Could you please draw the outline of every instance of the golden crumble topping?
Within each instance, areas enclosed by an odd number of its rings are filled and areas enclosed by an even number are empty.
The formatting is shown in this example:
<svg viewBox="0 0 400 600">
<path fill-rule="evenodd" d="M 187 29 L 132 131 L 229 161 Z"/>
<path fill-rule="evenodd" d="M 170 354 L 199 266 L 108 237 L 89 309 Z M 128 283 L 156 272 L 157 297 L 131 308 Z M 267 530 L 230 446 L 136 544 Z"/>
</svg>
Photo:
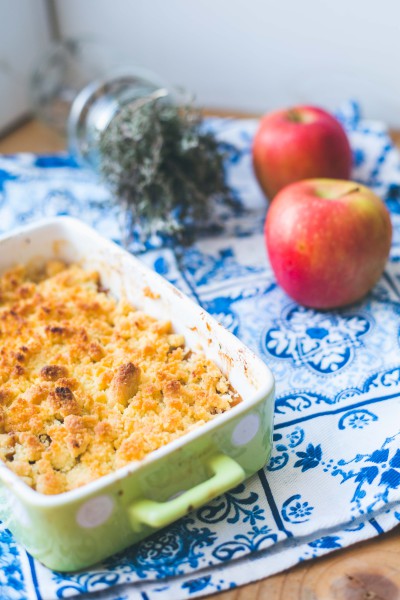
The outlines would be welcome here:
<svg viewBox="0 0 400 600">
<path fill-rule="evenodd" d="M 117 301 L 102 288 L 98 273 L 85 271 L 76 265 L 69 266 L 57 261 L 50 261 L 42 274 L 32 274 L 21 265 L 9 271 L 0 279 L 0 458 L 31 487 L 45 494 L 56 494 L 76 488 L 131 462 L 140 460 L 149 453 L 227 410 L 241 400 L 216 365 L 201 354 L 187 350 L 183 336 L 172 332 L 170 322 L 156 320 L 122 300 Z"/>
</svg>

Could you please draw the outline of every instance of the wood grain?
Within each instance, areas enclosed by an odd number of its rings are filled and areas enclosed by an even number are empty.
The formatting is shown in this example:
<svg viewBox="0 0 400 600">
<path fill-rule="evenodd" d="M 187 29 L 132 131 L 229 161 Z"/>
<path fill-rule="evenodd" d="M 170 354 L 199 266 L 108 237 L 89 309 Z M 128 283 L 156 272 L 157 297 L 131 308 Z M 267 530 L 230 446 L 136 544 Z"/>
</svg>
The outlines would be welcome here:
<svg viewBox="0 0 400 600">
<path fill-rule="evenodd" d="M 4 137 L 0 139 L 0 154 L 11 154 L 19 152 L 32 152 L 42 154 L 63 151 L 66 147 L 66 140 L 59 134 L 42 123 L 36 120 L 32 120 L 13 131 Z"/>
<path fill-rule="evenodd" d="M 400 529 L 397 528 L 391 532 L 377 539 L 357 544 L 345 550 L 337 551 L 326 557 L 307 562 L 285 572 L 231 591 L 218 594 L 215 598 L 221 600 L 400 600 L 400 550 L 399 539 Z"/>
<path fill-rule="evenodd" d="M 400 600 L 400 526 L 393 531 L 367 542 L 357 544 L 347 549 L 333 552 L 326 557 L 303 563 L 282 573 L 239 588 L 207 597 L 217 600 Z M 41 153 L 50 153 L 65 150 L 65 140 L 59 135 L 37 121 L 31 121 L 0 140 L 0 153 L 30 152 Z M 208 110 L 206 114 L 216 114 L 220 116 L 250 117 L 255 115 L 224 111 Z M 391 132 L 394 141 L 400 148 L 400 131 Z"/>
</svg>

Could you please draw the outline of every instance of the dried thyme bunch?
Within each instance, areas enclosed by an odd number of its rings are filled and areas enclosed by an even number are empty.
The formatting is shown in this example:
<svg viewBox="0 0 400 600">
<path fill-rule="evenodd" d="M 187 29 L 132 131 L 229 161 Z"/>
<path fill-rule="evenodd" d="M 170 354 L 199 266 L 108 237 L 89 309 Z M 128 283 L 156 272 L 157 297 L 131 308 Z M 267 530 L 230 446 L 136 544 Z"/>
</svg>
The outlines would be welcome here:
<svg viewBox="0 0 400 600">
<path fill-rule="evenodd" d="M 212 133 L 202 131 L 200 113 L 189 107 L 178 107 L 157 99 L 137 105 L 123 107 L 100 137 L 100 172 L 120 202 L 129 210 L 132 222 L 140 225 L 143 233 L 162 233 L 171 234 L 182 233 L 188 222 L 195 223 L 209 217 L 212 200 L 218 196 L 225 204 L 236 205 L 233 195 L 225 181 L 224 164 L 227 148 L 220 145 Z"/>
</svg>

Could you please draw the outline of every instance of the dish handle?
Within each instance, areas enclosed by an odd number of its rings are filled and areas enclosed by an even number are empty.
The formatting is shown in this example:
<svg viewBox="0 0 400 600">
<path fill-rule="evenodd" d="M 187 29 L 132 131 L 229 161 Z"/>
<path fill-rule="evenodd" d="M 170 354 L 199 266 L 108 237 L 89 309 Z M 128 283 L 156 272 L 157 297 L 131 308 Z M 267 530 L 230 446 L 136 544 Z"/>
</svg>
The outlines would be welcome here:
<svg viewBox="0 0 400 600">
<path fill-rule="evenodd" d="M 245 478 L 245 472 L 237 462 L 230 457 L 222 454 L 217 454 L 210 458 L 207 463 L 208 470 L 213 474 L 211 478 L 182 493 L 177 497 L 165 502 L 159 502 L 147 499 L 141 499 L 134 502 L 129 508 L 129 516 L 131 524 L 134 530 L 140 529 L 143 524 L 155 528 L 162 528 L 180 518 L 242 482 Z"/>
</svg>

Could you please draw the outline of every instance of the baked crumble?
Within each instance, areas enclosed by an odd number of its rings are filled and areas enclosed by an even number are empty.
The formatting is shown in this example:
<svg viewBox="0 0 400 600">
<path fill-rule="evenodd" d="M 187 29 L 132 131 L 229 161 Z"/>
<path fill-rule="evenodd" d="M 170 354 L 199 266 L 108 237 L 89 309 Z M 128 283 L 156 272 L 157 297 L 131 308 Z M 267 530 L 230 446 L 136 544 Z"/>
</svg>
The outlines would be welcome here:
<svg viewBox="0 0 400 600">
<path fill-rule="evenodd" d="M 208 421 L 238 403 L 240 399 L 218 367 L 202 354 L 186 349 L 183 336 L 173 332 L 169 321 L 156 320 L 123 300 L 115 300 L 101 285 L 99 274 L 57 261 L 49 261 L 42 273 L 33 273 L 23 266 L 14 267 L 0 278 L 0 457 L 23 481 L 43 494 L 56 494 L 77 488 L 134 461 L 139 461 L 149 453 Z"/>
</svg>

